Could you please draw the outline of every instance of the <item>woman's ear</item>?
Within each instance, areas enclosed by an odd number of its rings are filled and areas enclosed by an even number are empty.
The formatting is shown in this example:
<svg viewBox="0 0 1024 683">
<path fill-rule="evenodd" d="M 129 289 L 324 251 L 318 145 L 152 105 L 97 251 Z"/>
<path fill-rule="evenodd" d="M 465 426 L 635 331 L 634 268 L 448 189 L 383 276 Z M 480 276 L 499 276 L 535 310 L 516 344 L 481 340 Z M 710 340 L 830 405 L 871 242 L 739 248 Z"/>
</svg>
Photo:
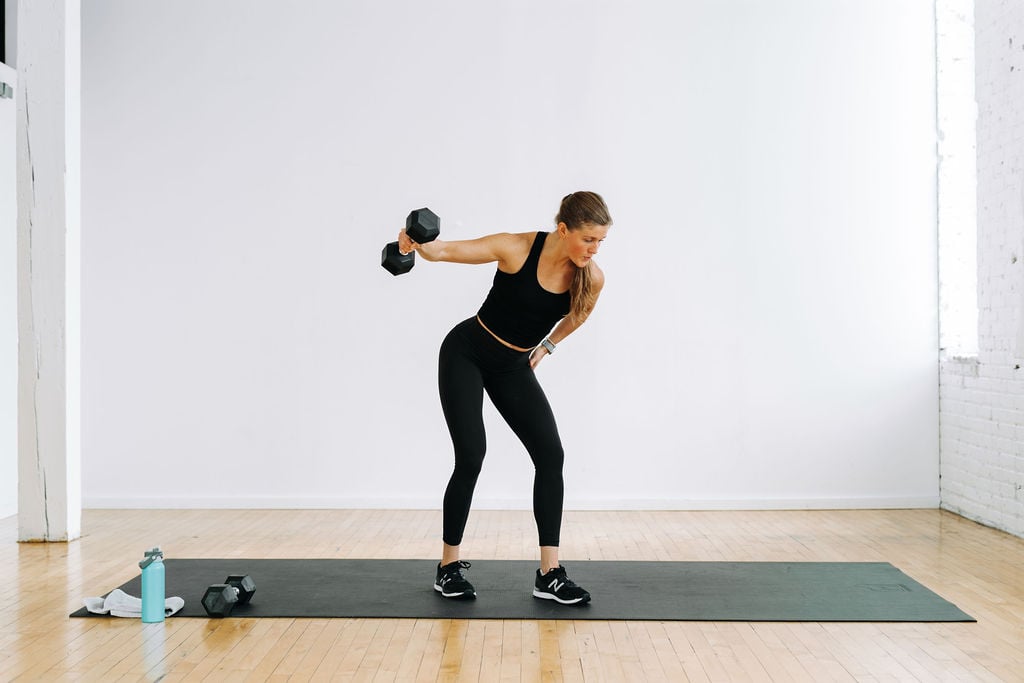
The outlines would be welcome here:
<svg viewBox="0 0 1024 683">
<path fill-rule="evenodd" d="M 565 239 L 568 234 L 568 229 L 567 225 L 563 222 L 559 222 L 556 229 L 558 233 L 560 238 Z"/>
</svg>

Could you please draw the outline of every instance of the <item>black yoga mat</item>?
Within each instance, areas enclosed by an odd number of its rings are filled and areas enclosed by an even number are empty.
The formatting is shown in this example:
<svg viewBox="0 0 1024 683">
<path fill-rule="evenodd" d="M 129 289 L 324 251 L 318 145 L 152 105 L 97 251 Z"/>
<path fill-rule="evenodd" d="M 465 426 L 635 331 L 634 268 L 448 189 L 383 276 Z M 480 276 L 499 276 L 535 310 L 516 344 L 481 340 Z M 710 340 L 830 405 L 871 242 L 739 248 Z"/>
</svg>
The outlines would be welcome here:
<svg viewBox="0 0 1024 683">
<path fill-rule="evenodd" d="M 436 562 L 427 560 L 301 559 L 166 559 L 166 595 L 183 597 L 186 606 L 175 616 L 206 617 L 200 601 L 207 585 L 224 581 L 228 574 L 249 573 L 257 585 L 251 603 L 234 609 L 232 617 L 535 619 L 728 621 L 786 621 L 959 622 L 976 620 L 888 563 L 579 561 L 565 563 L 569 576 L 592 594 L 593 600 L 587 605 L 565 606 L 531 597 L 536 561 L 477 560 L 465 574 L 478 591 L 476 601 L 456 601 L 443 598 L 432 588 Z M 129 595 L 140 596 L 141 576 L 119 587 Z M 92 616 L 84 608 L 73 613 L 73 617 Z"/>
</svg>

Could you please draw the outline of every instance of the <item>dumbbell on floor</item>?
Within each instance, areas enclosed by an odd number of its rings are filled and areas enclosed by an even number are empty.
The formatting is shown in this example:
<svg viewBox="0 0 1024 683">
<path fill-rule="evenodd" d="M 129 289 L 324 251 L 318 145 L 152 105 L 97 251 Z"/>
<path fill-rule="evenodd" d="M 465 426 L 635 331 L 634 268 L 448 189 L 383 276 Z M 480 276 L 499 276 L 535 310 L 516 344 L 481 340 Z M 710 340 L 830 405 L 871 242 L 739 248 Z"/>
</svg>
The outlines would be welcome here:
<svg viewBox="0 0 1024 683">
<path fill-rule="evenodd" d="M 411 212 L 407 218 L 406 225 L 406 233 L 415 243 L 422 244 L 435 240 L 439 235 L 439 217 L 428 208 L 421 208 Z M 396 276 L 405 273 L 412 269 L 415 264 L 415 252 L 404 254 L 400 251 L 398 241 L 387 244 L 381 252 L 381 266 Z"/>
<path fill-rule="evenodd" d="M 229 616 L 235 607 L 248 603 L 255 592 L 255 583 L 249 575 L 229 575 L 223 584 L 213 584 L 207 588 L 202 599 L 202 604 L 209 617 L 221 618 Z"/>
</svg>

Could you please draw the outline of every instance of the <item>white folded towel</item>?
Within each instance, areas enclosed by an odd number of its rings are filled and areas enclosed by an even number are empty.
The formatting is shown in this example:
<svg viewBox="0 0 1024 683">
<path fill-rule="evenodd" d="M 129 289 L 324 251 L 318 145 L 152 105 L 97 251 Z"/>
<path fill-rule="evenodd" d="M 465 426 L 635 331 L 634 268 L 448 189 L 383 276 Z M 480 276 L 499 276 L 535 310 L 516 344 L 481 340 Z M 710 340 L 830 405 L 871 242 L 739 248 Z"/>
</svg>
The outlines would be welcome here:
<svg viewBox="0 0 1024 683">
<path fill-rule="evenodd" d="M 88 597 L 83 599 L 84 605 L 89 612 L 99 614 L 109 614 L 116 617 L 141 618 L 142 610 L 142 603 L 141 598 L 131 596 L 118 589 L 114 589 L 106 598 L 98 597 Z M 179 597 L 170 597 L 165 599 L 165 616 L 169 617 L 181 610 L 184 605 L 184 600 Z"/>
</svg>

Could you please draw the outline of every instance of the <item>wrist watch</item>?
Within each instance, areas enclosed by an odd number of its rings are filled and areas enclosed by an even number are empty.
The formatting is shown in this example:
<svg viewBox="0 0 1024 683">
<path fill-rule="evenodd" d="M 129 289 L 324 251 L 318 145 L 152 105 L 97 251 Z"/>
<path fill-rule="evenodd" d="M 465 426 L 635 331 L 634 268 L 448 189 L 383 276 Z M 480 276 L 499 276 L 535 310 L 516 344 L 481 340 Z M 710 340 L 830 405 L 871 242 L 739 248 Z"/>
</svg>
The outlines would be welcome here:
<svg viewBox="0 0 1024 683">
<path fill-rule="evenodd" d="M 544 338 L 539 344 L 544 347 L 549 355 L 554 353 L 556 346 L 549 338 Z"/>
</svg>

